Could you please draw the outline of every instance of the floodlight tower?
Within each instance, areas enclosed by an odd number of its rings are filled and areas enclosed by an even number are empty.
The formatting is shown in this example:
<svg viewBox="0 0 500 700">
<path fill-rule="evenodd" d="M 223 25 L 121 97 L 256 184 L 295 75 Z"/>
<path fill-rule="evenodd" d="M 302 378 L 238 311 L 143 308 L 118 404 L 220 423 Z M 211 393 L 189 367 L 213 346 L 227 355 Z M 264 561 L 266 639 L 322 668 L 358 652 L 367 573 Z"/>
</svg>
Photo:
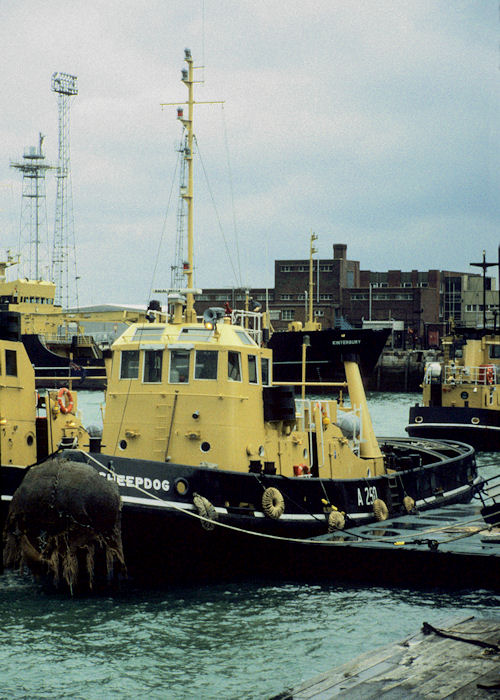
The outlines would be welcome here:
<svg viewBox="0 0 500 700">
<path fill-rule="evenodd" d="M 51 89 L 58 94 L 59 141 L 58 156 L 56 209 L 55 218 L 52 269 L 53 280 L 56 285 L 56 302 L 66 308 L 70 306 L 69 268 L 71 263 L 74 269 L 74 283 L 71 300 L 78 306 L 78 298 L 75 245 L 71 178 L 69 137 L 70 129 L 70 102 L 72 97 L 78 95 L 77 77 L 64 73 L 57 72 L 52 75 Z"/>
<path fill-rule="evenodd" d="M 18 250 L 20 257 L 22 275 L 30 279 L 38 280 L 50 278 L 49 249 L 46 209 L 46 197 L 45 178 L 47 170 L 54 169 L 45 160 L 42 148 L 44 136 L 40 132 L 38 148 L 33 145 L 25 150 L 22 161 L 11 162 L 11 166 L 23 173 L 22 201 Z"/>
</svg>

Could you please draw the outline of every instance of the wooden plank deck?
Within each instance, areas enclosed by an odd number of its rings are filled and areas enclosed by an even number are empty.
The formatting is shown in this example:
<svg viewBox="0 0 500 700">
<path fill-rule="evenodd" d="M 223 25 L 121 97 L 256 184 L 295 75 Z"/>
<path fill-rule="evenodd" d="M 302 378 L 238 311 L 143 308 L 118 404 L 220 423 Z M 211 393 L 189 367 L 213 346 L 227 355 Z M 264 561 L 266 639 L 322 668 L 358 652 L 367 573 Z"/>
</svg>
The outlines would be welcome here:
<svg viewBox="0 0 500 700">
<path fill-rule="evenodd" d="M 292 691 L 284 691 L 272 700 L 325 700 L 342 697 L 352 700 L 368 700 L 378 698 L 385 700 L 403 700 L 407 698 L 430 698 L 434 699 L 453 698 L 466 700 L 494 698 L 500 698 L 500 619 L 481 619 L 470 617 L 437 628 L 424 622 L 421 631 L 396 643 L 364 654 L 304 683 Z"/>
</svg>

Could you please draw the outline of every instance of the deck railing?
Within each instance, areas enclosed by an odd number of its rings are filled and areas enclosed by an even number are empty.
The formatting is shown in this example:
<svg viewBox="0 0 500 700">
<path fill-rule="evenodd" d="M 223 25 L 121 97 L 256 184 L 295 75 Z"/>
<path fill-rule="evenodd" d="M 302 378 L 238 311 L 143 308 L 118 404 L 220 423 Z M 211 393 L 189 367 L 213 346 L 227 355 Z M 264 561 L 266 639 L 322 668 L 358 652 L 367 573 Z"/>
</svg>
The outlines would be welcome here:
<svg viewBox="0 0 500 700">
<path fill-rule="evenodd" d="M 500 381 L 500 368 L 493 364 L 474 366 L 465 366 L 457 365 L 453 363 L 443 366 L 438 363 L 429 363 L 426 367 L 424 377 L 424 383 L 428 384 L 437 383 L 444 383 L 449 385 L 460 384 L 485 385 L 497 385 Z"/>
</svg>

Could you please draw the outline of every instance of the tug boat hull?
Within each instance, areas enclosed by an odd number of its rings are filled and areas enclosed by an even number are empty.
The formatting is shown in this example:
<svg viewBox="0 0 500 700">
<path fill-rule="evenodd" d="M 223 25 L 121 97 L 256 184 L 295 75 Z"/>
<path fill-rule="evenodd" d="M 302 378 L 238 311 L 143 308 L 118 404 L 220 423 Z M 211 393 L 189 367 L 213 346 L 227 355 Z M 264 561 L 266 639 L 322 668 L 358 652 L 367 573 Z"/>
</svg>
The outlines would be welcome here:
<svg viewBox="0 0 500 700">
<path fill-rule="evenodd" d="M 405 430 L 411 437 L 449 440 L 458 435 L 462 441 L 472 446 L 478 451 L 500 451 L 500 412 L 487 409 L 482 409 L 463 407 L 433 406 L 415 406 L 410 408 L 409 417 L 409 424 Z"/>
<path fill-rule="evenodd" d="M 220 580 L 228 577 L 253 574 L 241 546 L 262 548 L 262 538 L 304 539 L 327 534 L 330 509 L 323 505 L 328 502 L 345 515 L 345 528 L 375 521 L 374 501 L 383 501 L 387 506 L 387 516 L 392 517 L 406 514 L 404 496 L 416 495 L 415 508 L 420 511 L 437 508 L 448 504 L 469 502 L 479 486 L 474 450 L 469 446 L 453 442 L 385 438 L 380 440 L 383 451 L 398 469 L 393 474 L 363 479 L 286 478 L 276 475 L 221 471 L 210 468 L 106 456 L 102 454 L 67 450 L 62 455 L 73 461 L 84 461 L 95 468 L 103 478 L 117 481 L 122 501 L 122 536 L 126 565 L 131 579 L 155 581 Z M 269 488 L 278 489 L 284 500 L 284 512 L 278 517 L 269 517 L 262 505 L 263 493 Z M 213 510 L 203 519 L 195 504 L 195 495 L 202 496 Z"/>
</svg>

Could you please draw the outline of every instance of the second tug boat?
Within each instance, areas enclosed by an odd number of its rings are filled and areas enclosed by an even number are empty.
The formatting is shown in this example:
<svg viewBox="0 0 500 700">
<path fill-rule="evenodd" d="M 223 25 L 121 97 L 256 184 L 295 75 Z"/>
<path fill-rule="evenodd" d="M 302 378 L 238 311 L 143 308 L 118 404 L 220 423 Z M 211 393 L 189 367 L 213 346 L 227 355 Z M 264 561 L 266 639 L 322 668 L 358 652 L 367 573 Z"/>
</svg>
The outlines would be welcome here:
<svg viewBox="0 0 500 700">
<path fill-rule="evenodd" d="M 187 133 L 188 188 L 185 197 L 188 207 L 188 260 L 185 268 L 187 288 L 170 297 L 171 313 L 167 320 L 133 325 L 113 344 L 108 364 L 108 380 L 101 452 L 65 451 L 68 458 L 89 463 L 105 478 L 117 482 L 122 498 L 122 535 L 126 562 L 131 575 L 152 574 L 155 579 L 214 578 L 255 569 L 258 538 L 255 534 L 293 538 L 308 537 L 353 524 L 472 498 L 478 480 L 473 449 L 458 442 L 422 442 L 407 438 L 375 439 L 358 366 L 353 356 L 344 354 L 346 381 L 335 386 L 337 399 L 315 400 L 295 400 L 294 388 L 272 385 L 272 351 L 261 344 L 260 314 L 249 312 L 239 322 L 219 308 L 210 309 L 198 320 L 194 307 L 193 262 L 193 59 L 186 49 L 183 81 L 189 90 L 187 119 L 179 109 L 177 114 Z M 343 391 L 349 392 L 350 406 L 343 401 Z"/>
</svg>

